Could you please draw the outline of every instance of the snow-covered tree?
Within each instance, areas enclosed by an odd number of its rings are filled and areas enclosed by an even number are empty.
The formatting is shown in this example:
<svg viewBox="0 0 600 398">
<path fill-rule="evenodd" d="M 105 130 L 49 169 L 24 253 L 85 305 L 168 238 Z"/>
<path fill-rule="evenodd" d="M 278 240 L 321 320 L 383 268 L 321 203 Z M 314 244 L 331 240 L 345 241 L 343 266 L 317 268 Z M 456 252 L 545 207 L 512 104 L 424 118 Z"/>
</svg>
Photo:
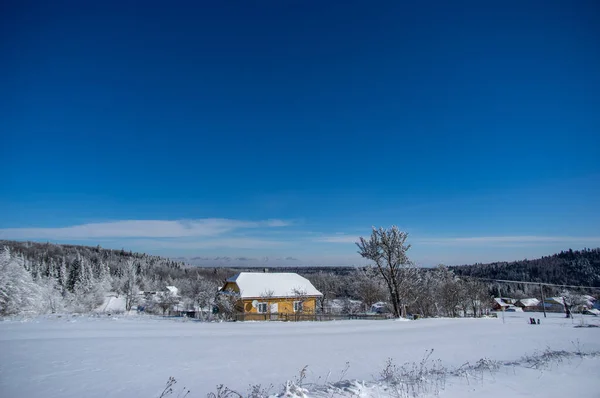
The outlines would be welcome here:
<svg viewBox="0 0 600 398">
<path fill-rule="evenodd" d="M 227 320 L 231 320 L 239 309 L 238 306 L 240 302 L 240 294 L 232 290 L 227 290 L 225 291 L 221 291 L 217 294 L 215 303 L 218 310 L 219 316 Z"/>
<path fill-rule="evenodd" d="M 133 306 L 136 302 L 138 294 L 138 287 L 136 281 L 136 272 L 137 268 L 133 260 L 127 260 L 124 269 L 121 288 L 122 293 L 125 295 L 126 305 L 126 310 L 129 311 Z"/>
<path fill-rule="evenodd" d="M 386 300 L 386 292 L 385 287 L 382 282 L 382 278 L 378 275 L 377 270 L 372 267 L 367 267 L 361 270 L 357 270 L 354 276 L 352 286 L 352 294 L 363 302 L 366 311 L 368 311 L 375 303 Z"/>
<path fill-rule="evenodd" d="M 324 314 L 327 301 L 328 301 L 337 297 L 339 290 L 339 285 L 338 278 L 330 273 L 320 272 L 309 277 L 310 281 L 314 285 L 316 289 L 322 293 L 322 296 L 317 299 L 318 301 L 320 311 Z"/>
<path fill-rule="evenodd" d="M 196 277 L 188 279 L 182 284 L 181 295 L 189 299 L 193 302 L 195 310 L 203 314 L 207 308 L 210 310 L 212 305 L 214 304 L 215 299 L 218 289 L 218 285 L 213 281 L 207 279 L 197 274 Z"/>
<path fill-rule="evenodd" d="M 13 315 L 23 313 L 35 313 L 40 311 L 42 297 L 40 288 L 34 281 L 30 273 L 24 267 L 24 260 L 20 257 L 12 256 L 8 248 L 3 248 L 0 252 L 0 316 Z"/>
<path fill-rule="evenodd" d="M 414 277 L 414 267 L 407 255 L 410 245 L 406 243 L 407 233 L 399 230 L 397 226 L 392 226 L 390 229 L 378 228 L 373 227 L 371 237 L 368 239 L 361 237 L 359 242 L 356 243 L 359 249 L 359 253 L 362 257 L 374 262 L 377 270 L 385 282 L 388 290 L 393 309 L 393 313 L 395 317 L 402 317 L 405 306 L 406 294 L 404 290 L 417 282 L 410 279 Z"/>
<path fill-rule="evenodd" d="M 36 282 L 39 286 L 42 300 L 41 305 L 43 312 L 48 312 L 55 313 L 60 312 L 64 310 L 64 299 L 61 290 L 60 286 L 58 284 L 56 279 L 51 277 L 46 278 L 42 278 Z"/>
</svg>

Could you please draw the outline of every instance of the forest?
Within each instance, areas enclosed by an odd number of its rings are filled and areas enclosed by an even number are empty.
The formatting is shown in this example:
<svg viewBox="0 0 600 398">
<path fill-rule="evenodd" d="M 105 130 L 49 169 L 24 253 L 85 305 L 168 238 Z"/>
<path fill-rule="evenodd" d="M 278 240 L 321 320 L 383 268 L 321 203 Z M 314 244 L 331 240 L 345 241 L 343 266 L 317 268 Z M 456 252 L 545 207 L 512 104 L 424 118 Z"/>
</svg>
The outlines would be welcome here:
<svg viewBox="0 0 600 398">
<path fill-rule="evenodd" d="M 600 287 L 600 248 L 591 249 L 587 248 L 582 250 L 568 250 L 552 255 L 530 260 L 526 259 L 518 261 L 468 265 L 449 267 L 456 275 L 483 278 L 548 283 L 560 285 L 567 285 Z"/>
</svg>

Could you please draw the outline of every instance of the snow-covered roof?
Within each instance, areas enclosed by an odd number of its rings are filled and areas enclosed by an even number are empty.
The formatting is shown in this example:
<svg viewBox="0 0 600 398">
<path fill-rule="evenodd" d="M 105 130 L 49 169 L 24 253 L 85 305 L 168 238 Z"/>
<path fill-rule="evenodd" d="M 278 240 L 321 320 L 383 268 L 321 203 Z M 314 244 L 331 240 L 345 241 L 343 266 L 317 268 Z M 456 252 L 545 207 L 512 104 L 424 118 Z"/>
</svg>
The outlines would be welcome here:
<svg viewBox="0 0 600 398">
<path fill-rule="evenodd" d="M 592 314 L 598 316 L 600 316 L 600 310 L 596 309 L 588 309 L 583 312 L 587 314 Z"/>
<path fill-rule="evenodd" d="M 177 287 L 173 286 L 166 286 L 166 288 L 170 293 L 174 295 L 178 295 L 179 289 Z"/>
<path fill-rule="evenodd" d="M 226 280 L 232 282 L 236 283 L 240 291 L 241 298 L 256 298 L 263 297 L 268 294 L 274 297 L 296 297 L 295 291 L 301 291 L 307 296 L 323 296 L 312 284 L 309 280 L 295 273 L 264 273 L 242 272 Z"/>
<path fill-rule="evenodd" d="M 519 303 L 526 307 L 532 307 L 537 306 L 540 304 L 540 300 L 539 300 L 536 298 L 524 298 L 526 299 L 521 299 L 520 298 Z"/>
<path fill-rule="evenodd" d="M 372 305 L 372 308 L 383 308 L 387 306 L 389 304 L 385 302 L 383 302 L 379 301 L 381 302 L 377 302 Z"/>
<path fill-rule="evenodd" d="M 499 305 L 503 307 L 507 307 L 510 305 L 505 302 L 504 302 L 502 298 L 494 298 L 494 301 Z"/>
<path fill-rule="evenodd" d="M 546 303 L 559 304 L 563 305 L 564 304 L 563 297 L 549 297 L 545 299 Z"/>
</svg>

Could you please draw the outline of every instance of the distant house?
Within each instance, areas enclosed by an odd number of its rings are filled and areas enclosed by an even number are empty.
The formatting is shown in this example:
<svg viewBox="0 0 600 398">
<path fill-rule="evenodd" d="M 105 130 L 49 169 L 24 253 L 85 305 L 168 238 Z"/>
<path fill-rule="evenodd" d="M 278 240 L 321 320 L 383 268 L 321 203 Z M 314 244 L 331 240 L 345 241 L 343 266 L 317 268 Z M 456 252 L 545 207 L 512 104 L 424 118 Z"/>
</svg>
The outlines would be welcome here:
<svg viewBox="0 0 600 398">
<path fill-rule="evenodd" d="M 522 308 L 517 306 L 511 305 L 504 309 L 505 312 L 524 312 Z"/>
<path fill-rule="evenodd" d="M 511 306 L 511 304 L 507 302 L 513 299 L 503 298 L 494 298 L 492 305 L 493 310 L 497 311 L 501 311 Z"/>
<path fill-rule="evenodd" d="M 171 295 L 175 296 L 179 296 L 179 289 L 177 287 L 173 286 L 166 286 L 166 291 L 168 291 Z"/>
<path fill-rule="evenodd" d="M 583 309 L 591 309 L 596 307 L 597 303 L 597 301 L 595 297 L 588 295 L 582 295 L 582 299 L 583 303 L 582 304 L 585 308 Z"/>
<path fill-rule="evenodd" d="M 175 315 L 179 314 L 181 309 L 180 307 L 181 297 L 179 294 L 179 289 L 174 286 L 165 286 L 164 290 L 154 291 L 143 291 L 138 293 L 139 298 L 138 303 L 138 311 L 154 313 L 161 313 L 164 315 Z"/>
<path fill-rule="evenodd" d="M 593 308 L 589 309 L 587 309 L 583 311 L 583 314 L 589 315 L 600 316 L 600 310 Z"/>
<path fill-rule="evenodd" d="M 546 298 L 543 304 L 544 308 L 546 311 L 557 312 L 561 312 L 565 311 L 565 309 L 563 297 L 550 297 Z"/>
<path fill-rule="evenodd" d="M 539 310 L 541 301 L 536 298 L 524 298 L 526 299 L 521 299 L 517 300 L 515 306 L 522 308 L 525 311 L 534 311 Z"/>
<path fill-rule="evenodd" d="M 309 280 L 295 273 L 275 273 L 241 272 L 227 280 L 221 290 L 221 294 L 233 292 L 239 296 L 236 307 L 243 320 L 251 320 L 302 319 L 302 315 L 315 314 L 317 299 L 323 296 L 312 284 Z"/>
</svg>

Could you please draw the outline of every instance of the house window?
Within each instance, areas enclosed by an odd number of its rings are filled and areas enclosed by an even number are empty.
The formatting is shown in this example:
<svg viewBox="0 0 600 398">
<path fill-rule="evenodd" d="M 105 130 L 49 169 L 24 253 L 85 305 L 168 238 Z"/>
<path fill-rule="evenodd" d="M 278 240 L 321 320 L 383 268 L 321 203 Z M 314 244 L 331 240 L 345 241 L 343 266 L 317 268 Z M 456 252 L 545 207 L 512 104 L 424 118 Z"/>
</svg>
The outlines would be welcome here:
<svg viewBox="0 0 600 398">
<path fill-rule="evenodd" d="M 258 303 L 257 306 L 258 313 L 267 313 L 268 309 L 268 304 L 265 302 L 261 302 L 263 303 Z"/>
<path fill-rule="evenodd" d="M 294 313 L 295 312 L 302 312 L 303 306 L 303 302 L 301 301 L 294 301 L 293 306 Z"/>
</svg>

